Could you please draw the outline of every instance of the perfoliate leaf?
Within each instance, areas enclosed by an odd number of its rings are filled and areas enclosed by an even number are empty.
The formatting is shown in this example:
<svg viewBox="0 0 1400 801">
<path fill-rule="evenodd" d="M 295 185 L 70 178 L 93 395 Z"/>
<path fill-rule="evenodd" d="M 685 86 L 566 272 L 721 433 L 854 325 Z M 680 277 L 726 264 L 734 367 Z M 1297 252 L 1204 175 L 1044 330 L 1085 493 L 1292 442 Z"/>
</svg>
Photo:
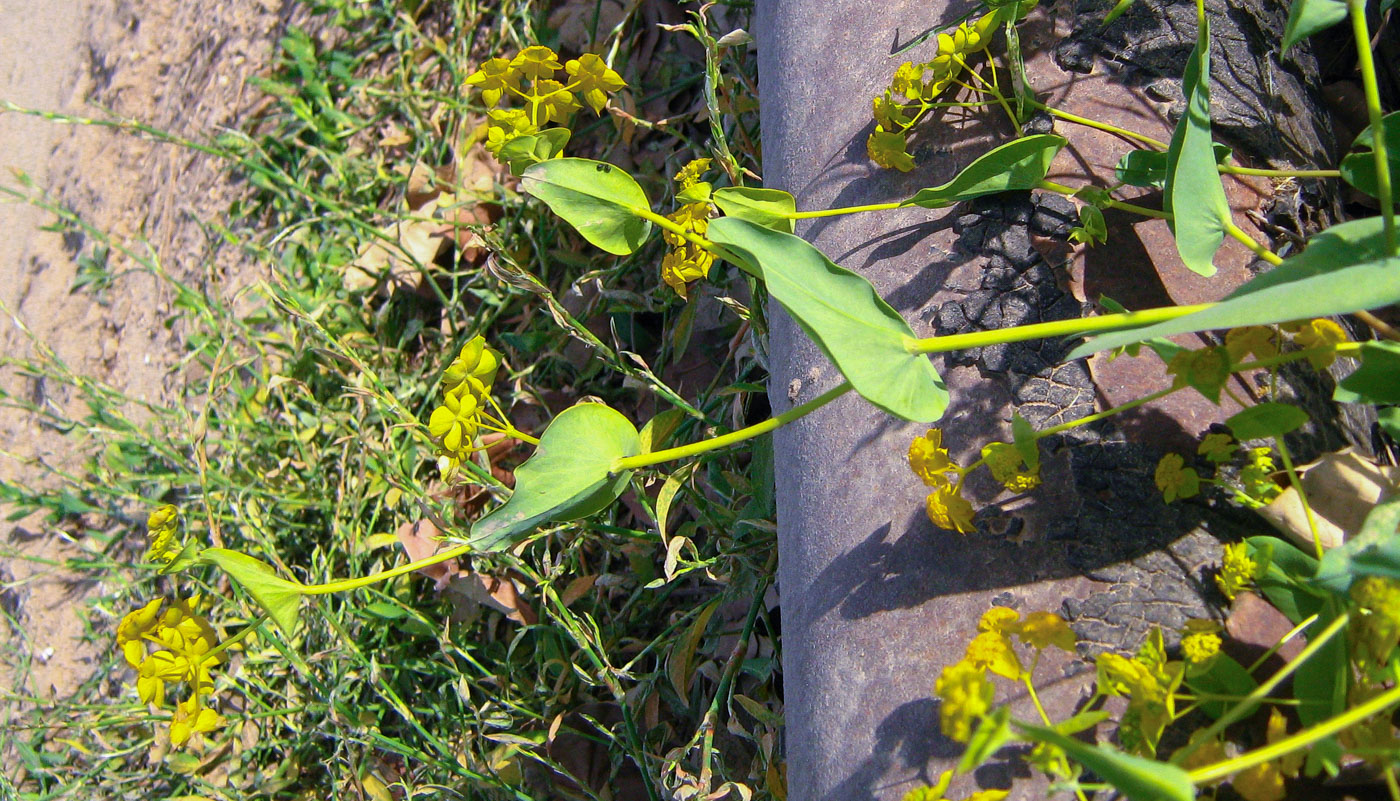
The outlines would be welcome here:
<svg viewBox="0 0 1400 801">
<path fill-rule="evenodd" d="M 554 158 L 562 152 L 570 137 L 570 131 L 565 128 L 548 128 L 537 134 L 516 137 L 503 145 L 498 155 L 500 160 L 507 163 L 512 173 L 517 176 L 531 166 Z"/>
<path fill-rule="evenodd" d="M 1305 38 L 1331 27 L 1345 19 L 1347 15 L 1347 7 L 1344 0 L 1293 0 L 1285 29 L 1281 52 L 1285 52 L 1295 44 Z"/>
<path fill-rule="evenodd" d="M 859 394 L 878 407 L 907 420 L 927 422 L 940 418 L 948 403 L 948 391 L 927 356 L 908 351 L 908 343 L 914 339 L 912 328 L 880 297 L 868 280 L 832 262 L 824 254 L 801 238 L 734 217 L 727 217 L 710 222 L 708 238 L 732 253 L 739 267 L 759 271 L 771 297 L 784 307 L 827 355 Z"/>
<path fill-rule="evenodd" d="M 1309 420 L 1307 413 L 1294 406 L 1273 402 L 1264 402 L 1240 411 L 1227 420 L 1226 424 L 1239 441 L 1280 437 L 1300 427 Z"/>
<path fill-rule="evenodd" d="M 1400 258 L 1386 258 L 1382 218 L 1375 217 L 1339 224 L 1314 236 L 1306 250 L 1241 286 L 1221 302 L 1207 309 L 1154 325 L 1097 337 L 1074 349 L 1067 358 L 1072 359 L 1135 342 L 1184 333 L 1330 316 L 1386 306 L 1400 301 Z"/>
<path fill-rule="evenodd" d="M 901 205 L 915 205 L 927 208 L 942 208 L 960 201 L 1004 191 L 1032 189 L 1039 185 L 1047 173 L 1053 158 L 1067 144 L 1064 138 L 1046 133 L 1019 138 L 1000 146 L 977 158 L 949 182 L 940 186 L 923 189 Z"/>
<path fill-rule="evenodd" d="M 302 591 L 302 585 L 278 577 L 271 566 L 247 554 L 223 548 L 207 548 L 200 552 L 200 559 L 221 569 L 254 599 L 289 638 L 296 628 Z"/>
<path fill-rule="evenodd" d="M 1379 197 L 1379 186 L 1374 149 L 1374 131 L 1369 125 L 1354 141 L 1350 154 L 1343 158 L 1339 166 L 1342 177 L 1347 183 L 1373 197 Z M 1400 180 L 1400 112 L 1394 112 L 1382 118 L 1383 141 L 1386 149 L 1386 159 L 1393 186 Z"/>
<path fill-rule="evenodd" d="M 524 191 L 542 200 L 558 215 L 573 226 L 586 240 L 611 254 L 626 255 L 640 247 L 650 233 L 652 223 L 634 214 L 633 209 L 650 210 L 650 204 L 643 190 L 629 174 L 617 167 L 602 162 L 573 158 L 547 160 L 525 170 L 520 184 Z"/>
<path fill-rule="evenodd" d="M 771 229 L 791 234 L 794 230 L 794 220 L 790 217 L 795 211 L 795 201 L 792 195 L 782 190 L 744 187 L 727 187 L 714 192 L 713 202 L 728 216 L 740 218 Z"/>
<path fill-rule="evenodd" d="M 1210 64 L 1210 33 L 1208 19 L 1202 18 L 1199 23 L 1198 40 L 1187 61 L 1182 86 L 1188 107 L 1175 129 L 1167 154 L 1166 177 L 1163 200 L 1165 209 L 1173 214 L 1171 223 L 1178 252 L 1187 267 L 1200 275 L 1209 276 L 1217 272 L 1212 260 L 1222 242 L 1231 213 L 1216 165 L 1211 136 L 1211 115 L 1209 86 Z"/>
<path fill-rule="evenodd" d="M 551 421 L 533 455 L 515 470 L 516 485 L 510 500 L 480 519 L 472 526 L 469 543 L 479 551 L 500 551 L 518 543 L 538 526 L 547 522 L 562 522 L 586 517 L 604 508 L 617 498 L 627 486 L 632 471 L 611 472 L 614 460 L 640 454 L 641 444 L 637 430 L 622 414 L 602 404 L 580 403 L 565 410 Z"/>
<path fill-rule="evenodd" d="M 1196 797 L 1195 789 L 1188 772 L 1175 765 L 1126 754 L 1106 746 L 1088 744 L 1050 729 L 1017 722 L 1016 728 L 1031 739 L 1048 743 L 1061 749 L 1072 759 L 1095 773 L 1132 801 L 1193 801 Z"/>
<path fill-rule="evenodd" d="M 1129 152 L 1122 157 L 1115 168 L 1116 179 L 1122 183 L 1143 187 L 1161 186 L 1166 182 L 1168 152 L 1145 149 L 1137 149 Z M 1218 143 L 1213 143 L 1213 150 L 1217 165 L 1226 163 L 1232 157 L 1232 151 L 1228 146 Z"/>
<path fill-rule="evenodd" d="M 1028 468 L 1033 472 L 1039 467 L 1040 457 L 1035 429 L 1019 412 L 1013 413 L 1012 426 L 1014 444 Z"/>
</svg>

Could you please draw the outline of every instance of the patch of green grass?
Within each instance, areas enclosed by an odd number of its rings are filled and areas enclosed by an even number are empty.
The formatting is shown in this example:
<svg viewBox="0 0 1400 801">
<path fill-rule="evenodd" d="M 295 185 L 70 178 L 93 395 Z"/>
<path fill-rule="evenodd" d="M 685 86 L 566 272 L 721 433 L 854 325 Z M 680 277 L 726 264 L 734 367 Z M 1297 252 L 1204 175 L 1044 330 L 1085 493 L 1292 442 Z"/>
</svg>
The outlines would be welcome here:
<svg viewBox="0 0 1400 801">
<path fill-rule="evenodd" d="M 275 72 L 260 84 L 276 101 L 247 131 L 188 145 L 221 155 L 252 189 L 211 231 L 271 272 L 268 280 L 231 298 L 220 285 L 173 276 L 141 248 L 111 240 L 41 194 L 26 195 L 102 247 L 81 276 L 89 295 L 121 279 L 99 269 L 112 257 L 160 277 L 176 298 L 169 315 L 185 341 L 179 394 L 165 406 L 141 403 L 119 389 L 74 372 L 49 351 L 11 367 L 69 388 L 88 410 L 76 418 L 21 397 L 2 398 L 67 431 L 88 459 L 82 473 L 58 476 L 62 491 L 5 486 L 3 499 L 19 512 L 39 511 L 84 544 L 86 555 L 63 566 L 113 588 L 84 611 L 105 661 L 82 689 L 55 705 L 33 704 L 6 746 L 25 770 L 13 791 L 21 798 L 209 797 L 562 797 L 652 799 L 739 782 L 760 798 L 783 797 L 778 633 L 767 602 L 775 562 L 771 455 L 765 445 L 705 457 L 690 470 L 639 477 L 615 509 L 589 521 L 547 528 L 512 553 L 472 557 L 459 568 L 520 595 L 491 607 L 415 574 L 358 592 L 313 598 L 293 636 L 264 625 L 216 676 L 227 727 L 179 753 L 161 745 L 162 718 L 137 701 L 133 674 L 111 647 L 116 621 L 150 598 L 201 591 L 216 601 L 210 619 L 230 634 L 257 618 L 258 609 L 218 573 L 193 570 L 174 583 L 141 563 L 145 514 L 159 502 L 179 503 L 191 534 L 278 564 L 308 584 L 376 571 L 405 561 L 389 534 L 416 520 L 435 517 L 460 537 L 496 489 L 442 487 L 422 421 L 437 401 L 439 372 L 463 341 L 480 332 L 506 356 L 496 395 L 521 428 L 531 431 L 578 398 L 597 395 L 644 424 L 651 416 L 679 442 L 764 417 L 764 374 L 755 348 L 762 307 L 741 278 L 713 284 L 734 306 L 754 305 L 750 321 L 680 302 L 658 279 L 659 242 L 621 260 L 600 254 L 501 179 L 490 190 L 498 221 L 481 234 L 494 255 L 473 263 L 454 247 L 415 267 L 423 291 L 347 291 L 342 268 L 374 241 L 405 263 L 414 258 L 393 228 L 420 220 L 404 203 L 411 167 L 462 164 L 482 113 L 461 83 L 481 59 L 557 39 L 534 4 L 323 4 L 316 34 L 288 30 Z M 656 38 L 638 13 L 601 44 L 628 77 L 638 118 L 649 108 L 682 109 L 663 127 L 638 126 L 625 146 L 613 119 L 580 117 L 570 154 L 625 160 L 655 199 L 668 196 L 666 173 L 697 156 L 716 133 L 742 166 L 758 172 L 755 113 L 701 122 L 705 66 L 677 33 Z M 730 50 L 722 74 L 752 82 L 752 62 Z M 658 493 L 672 494 L 665 537 L 657 532 Z"/>
</svg>

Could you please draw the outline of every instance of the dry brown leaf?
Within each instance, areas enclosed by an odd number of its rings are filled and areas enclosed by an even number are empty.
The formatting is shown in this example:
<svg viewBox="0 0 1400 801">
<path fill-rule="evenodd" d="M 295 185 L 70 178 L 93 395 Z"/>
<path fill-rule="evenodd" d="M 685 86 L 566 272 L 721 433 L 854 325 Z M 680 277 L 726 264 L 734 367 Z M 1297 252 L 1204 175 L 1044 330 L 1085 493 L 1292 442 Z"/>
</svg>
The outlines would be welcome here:
<svg viewBox="0 0 1400 801">
<path fill-rule="evenodd" d="M 1384 497 L 1391 495 L 1400 487 L 1400 467 L 1379 465 L 1349 449 L 1327 454 L 1316 461 L 1298 468 L 1303 489 L 1317 525 L 1319 538 L 1324 549 L 1335 547 L 1359 531 L 1371 509 Z M 1274 527 L 1310 552 L 1314 545 L 1311 528 L 1296 487 L 1288 487 L 1272 502 L 1257 511 Z"/>
<path fill-rule="evenodd" d="M 474 573 L 466 573 L 455 578 L 446 586 L 445 591 L 453 602 L 468 601 L 502 612 L 508 620 L 530 626 L 538 620 L 537 614 L 519 592 L 513 580 Z"/>
<path fill-rule="evenodd" d="M 552 12 L 548 19 L 549 26 L 557 30 L 559 49 L 569 53 L 597 52 L 597 47 L 637 4 L 639 0 L 634 0 L 625 6 L 618 0 L 568 0 Z M 596 31 L 596 40 L 591 34 Z"/>
<path fill-rule="evenodd" d="M 440 549 L 441 543 L 439 529 L 430 520 L 422 519 L 417 521 L 405 523 L 398 528 L 396 535 L 406 554 L 411 562 L 430 557 Z M 418 572 L 434 580 L 436 589 L 441 592 L 459 572 L 457 560 L 453 559 L 419 569 Z"/>
<path fill-rule="evenodd" d="M 560 600 L 564 607 L 568 607 L 584 596 L 592 589 L 598 578 L 596 574 L 577 577 L 570 581 L 561 595 Z"/>
</svg>

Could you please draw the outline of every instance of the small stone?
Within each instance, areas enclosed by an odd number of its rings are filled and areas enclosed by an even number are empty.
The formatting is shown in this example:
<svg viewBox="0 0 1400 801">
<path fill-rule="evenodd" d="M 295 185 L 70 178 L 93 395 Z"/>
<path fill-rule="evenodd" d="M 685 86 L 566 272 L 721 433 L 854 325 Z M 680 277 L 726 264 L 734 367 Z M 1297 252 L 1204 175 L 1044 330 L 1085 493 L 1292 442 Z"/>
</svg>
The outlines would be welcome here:
<svg viewBox="0 0 1400 801">
<path fill-rule="evenodd" d="M 1069 39 L 1062 42 L 1055 50 L 1054 57 L 1056 64 L 1066 71 L 1084 74 L 1092 72 L 1094 57 L 1093 47 L 1090 43 L 1073 39 Z"/>
</svg>

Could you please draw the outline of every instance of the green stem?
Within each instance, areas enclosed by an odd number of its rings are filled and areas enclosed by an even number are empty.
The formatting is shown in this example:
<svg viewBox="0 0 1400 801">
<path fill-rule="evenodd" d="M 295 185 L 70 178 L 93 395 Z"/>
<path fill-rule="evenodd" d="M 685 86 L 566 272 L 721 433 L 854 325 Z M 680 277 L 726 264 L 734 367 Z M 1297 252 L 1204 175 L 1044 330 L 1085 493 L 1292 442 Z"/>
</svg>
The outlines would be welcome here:
<svg viewBox="0 0 1400 801">
<path fill-rule="evenodd" d="M 1292 487 L 1296 490 L 1300 502 L 1303 508 L 1308 525 L 1313 537 L 1316 558 L 1320 560 L 1325 556 L 1316 520 L 1298 474 L 1282 436 L 1276 436 L 1274 440 L 1283 462 Z"/>
<path fill-rule="evenodd" d="M 1234 165 L 1218 164 L 1219 173 L 1252 176 L 1278 178 L 1341 178 L 1340 170 L 1322 169 L 1307 169 L 1303 170 L 1250 168 Z"/>
<path fill-rule="evenodd" d="M 898 201 L 894 202 L 849 207 L 845 207 L 784 214 L 782 216 L 788 219 L 807 219 L 865 212 L 895 209 L 905 205 L 908 201 Z"/>
<path fill-rule="evenodd" d="M 1294 673 L 1305 661 L 1322 648 L 1345 626 L 1349 616 L 1343 614 L 1336 618 L 1293 659 L 1268 679 L 1259 685 L 1237 704 L 1227 711 L 1200 735 L 1192 738 L 1191 742 L 1173 755 L 1169 761 L 1174 764 L 1180 764 L 1204 743 L 1212 740 L 1230 725 L 1252 713 L 1274 688 Z"/>
<path fill-rule="evenodd" d="M 1105 207 L 1123 210 L 1158 219 L 1171 219 L 1171 214 L 1165 211 L 1152 209 L 1146 207 L 1109 198 Z M 1073 198 L 1079 190 L 1053 181 L 1043 180 L 1039 184 L 1040 188 L 1059 193 Z"/>
<path fill-rule="evenodd" d="M 643 207 L 628 207 L 629 212 L 635 216 L 648 220 L 663 229 L 685 239 L 698 247 L 718 255 L 722 255 L 713 243 L 676 223 L 667 217 Z"/>
<path fill-rule="evenodd" d="M 1166 143 L 1139 133 L 1106 123 L 1080 116 L 1051 107 L 1027 96 L 1024 101 L 1033 107 L 1070 122 L 1075 123 L 1146 143 L 1165 151 L 1170 146 Z"/>
<path fill-rule="evenodd" d="M 727 434 L 677 447 L 614 460 L 610 468 L 612 473 L 636 469 L 695 455 L 731 445 L 770 432 L 811 412 L 840 397 L 852 389 L 850 382 L 843 382 L 832 389 L 803 404 L 762 422 Z"/>
<path fill-rule="evenodd" d="M 1251 250 L 1260 258 L 1276 266 L 1282 263 L 1283 259 L 1257 242 L 1244 231 L 1228 219 L 1223 221 L 1225 226 L 1225 232 Z"/>
<path fill-rule="evenodd" d="M 1059 424 L 1037 432 L 1035 436 L 1037 440 L 1060 433 L 1075 427 L 1089 424 L 1116 414 L 1124 412 L 1152 402 L 1186 387 L 1184 385 L 1170 387 L 1112 408 L 1065 423 Z"/>
<path fill-rule="evenodd" d="M 1393 256 L 1400 252 L 1400 244 L 1397 240 L 1391 178 L 1382 120 L 1383 116 L 1371 46 L 1370 35 L 1365 16 L 1366 0 L 1348 0 L 1347 5 L 1358 50 L 1358 65 L 1361 75 L 1372 137 L 1373 156 L 1377 175 L 1377 196 L 1383 217 L 1387 254 Z"/>
<path fill-rule="evenodd" d="M 1026 325 L 1003 329 L 920 339 L 906 339 L 906 349 L 912 353 L 939 353 L 976 347 L 1038 339 L 1135 328 L 1173 319 L 1210 308 L 1215 304 L 1199 304 L 1187 306 L 1166 307 L 1088 318 L 1079 318 Z"/>
<path fill-rule="evenodd" d="M 352 590 L 371 585 L 428 567 L 468 553 L 472 550 L 470 544 L 461 544 L 440 553 L 393 568 L 366 576 L 314 585 L 306 585 L 297 589 L 302 595 L 320 595 Z"/>
<path fill-rule="evenodd" d="M 200 656 L 198 661 L 201 663 L 234 646 L 249 636 L 263 623 L 270 619 L 270 615 L 263 614 L 251 622 L 236 634 Z"/>
<path fill-rule="evenodd" d="M 1289 737 L 1246 753 L 1234 758 L 1190 772 L 1189 776 L 1194 784 L 1200 784 L 1228 776 L 1237 772 L 1272 760 L 1301 749 L 1354 725 L 1400 702 L 1400 685 L 1332 718 Z"/>
</svg>

